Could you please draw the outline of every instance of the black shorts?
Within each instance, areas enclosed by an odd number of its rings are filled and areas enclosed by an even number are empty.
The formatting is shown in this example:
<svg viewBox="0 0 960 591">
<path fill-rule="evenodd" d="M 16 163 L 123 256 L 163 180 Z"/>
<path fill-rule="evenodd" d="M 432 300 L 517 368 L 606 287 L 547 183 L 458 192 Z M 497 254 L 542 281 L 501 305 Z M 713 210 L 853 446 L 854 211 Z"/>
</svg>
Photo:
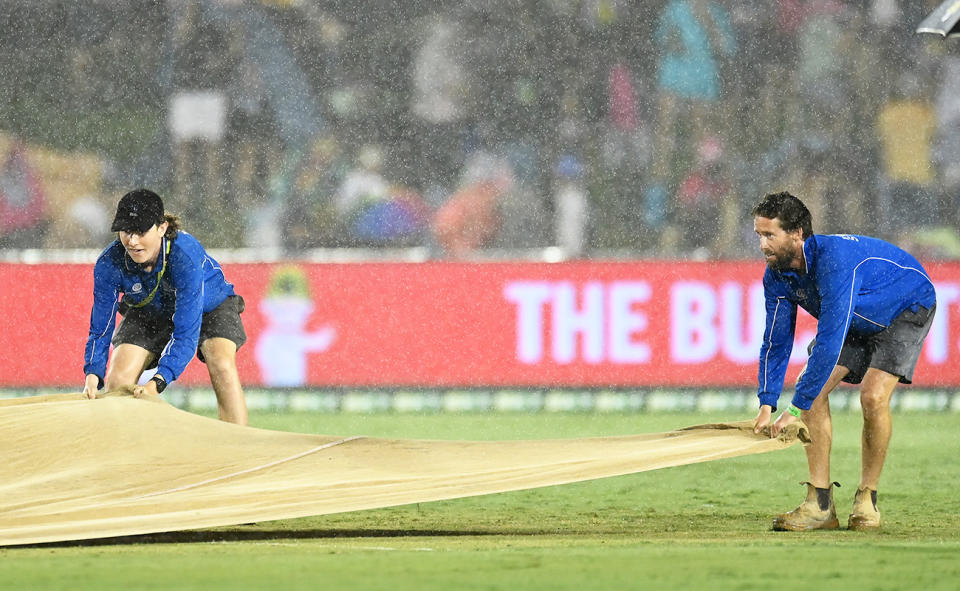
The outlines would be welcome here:
<svg viewBox="0 0 960 591">
<path fill-rule="evenodd" d="M 923 344 L 932 324 L 936 309 L 936 305 L 929 309 L 920 306 L 916 313 L 908 309 L 897 316 L 887 328 L 872 334 L 848 333 L 836 365 L 847 367 L 850 371 L 842 381 L 853 384 L 860 384 L 868 368 L 875 368 L 899 377 L 901 383 L 910 384 Z M 812 350 L 815 339 L 808 348 L 808 355 Z"/>
<path fill-rule="evenodd" d="M 114 346 L 122 344 L 132 344 L 148 350 L 153 354 L 154 358 L 147 369 L 155 367 L 163 350 L 171 338 L 174 327 L 172 318 L 156 315 L 137 308 L 128 308 L 111 341 Z M 225 338 L 235 343 L 238 349 L 245 343 L 247 338 L 240 316 L 245 307 L 244 299 L 237 295 L 229 296 L 215 309 L 203 314 L 198 345 L 197 356 L 201 361 L 205 361 L 199 347 L 206 339 L 216 337 Z"/>
</svg>

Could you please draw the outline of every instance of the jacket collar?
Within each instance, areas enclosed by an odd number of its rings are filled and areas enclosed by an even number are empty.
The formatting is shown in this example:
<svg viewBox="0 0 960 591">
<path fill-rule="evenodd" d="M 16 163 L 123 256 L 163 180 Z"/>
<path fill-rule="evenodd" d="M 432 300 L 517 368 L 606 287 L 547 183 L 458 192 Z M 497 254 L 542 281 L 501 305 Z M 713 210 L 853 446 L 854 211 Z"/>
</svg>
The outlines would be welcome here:
<svg viewBox="0 0 960 591">
<path fill-rule="evenodd" d="M 811 269 L 815 267 L 817 252 L 817 246 L 816 235 L 814 234 L 807 238 L 804 242 L 802 249 L 804 255 L 805 273 L 809 275 L 811 273 Z"/>
</svg>

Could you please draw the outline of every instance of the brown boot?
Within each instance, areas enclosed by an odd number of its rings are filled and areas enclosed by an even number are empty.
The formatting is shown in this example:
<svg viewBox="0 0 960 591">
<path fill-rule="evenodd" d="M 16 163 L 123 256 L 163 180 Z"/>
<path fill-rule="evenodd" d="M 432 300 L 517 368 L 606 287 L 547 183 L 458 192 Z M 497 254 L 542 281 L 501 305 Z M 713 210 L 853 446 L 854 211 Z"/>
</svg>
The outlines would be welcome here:
<svg viewBox="0 0 960 591">
<path fill-rule="evenodd" d="M 877 506 L 877 491 L 869 488 L 863 488 L 857 490 L 854 501 L 853 508 L 848 520 L 848 529 L 853 530 L 861 531 L 879 529 L 881 525 L 881 520 L 880 513 Z"/>
<path fill-rule="evenodd" d="M 828 488 L 818 488 L 807 482 L 801 482 L 807 485 L 807 496 L 804 502 L 792 511 L 776 516 L 773 521 L 773 531 L 805 531 L 817 529 L 837 529 L 839 525 L 834 504 L 832 490 L 833 486 L 840 487 L 839 483 L 833 482 Z"/>
</svg>

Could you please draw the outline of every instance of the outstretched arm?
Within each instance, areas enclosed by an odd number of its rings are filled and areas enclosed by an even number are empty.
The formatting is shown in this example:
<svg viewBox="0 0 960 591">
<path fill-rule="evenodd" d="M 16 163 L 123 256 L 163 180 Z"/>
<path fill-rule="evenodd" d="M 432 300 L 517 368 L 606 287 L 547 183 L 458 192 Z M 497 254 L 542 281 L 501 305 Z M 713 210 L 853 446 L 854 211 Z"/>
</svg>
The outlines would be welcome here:
<svg viewBox="0 0 960 591">
<path fill-rule="evenodd" d="M 769 423 L 770 417 L 776 408 L 783 384 L 792 348 L 796 322 L 797 308 L 796 304 L 787 299 L 786 295 L 768 270 L 764 278 L 766 318 L 766 326 L 760 351 L 758 366 L 758 395 L 760 410 L 754 422 L 754 428 L 757 433 Z"/>
<path fill-rule="evenodd" d="M 120 284 L 119 273 L 107 256 L 101 256 L 94 268 L 93 304 L 91 313 L 88 337 L 84 352 L 84 367 L 85 383 L 84 392 L 88 398 L 95 398 L 106 372 L 111 340 L 115 326 L 119 302 Z"/>
</svg>

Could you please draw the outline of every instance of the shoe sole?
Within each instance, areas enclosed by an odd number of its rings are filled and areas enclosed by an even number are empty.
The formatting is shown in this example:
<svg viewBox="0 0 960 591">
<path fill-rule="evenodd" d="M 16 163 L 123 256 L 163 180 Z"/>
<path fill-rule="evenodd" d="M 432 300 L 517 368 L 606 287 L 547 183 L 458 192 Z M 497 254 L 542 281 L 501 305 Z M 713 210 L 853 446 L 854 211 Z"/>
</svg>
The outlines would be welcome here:
<svg viewBox="0 0 960 591">
<path fill-rule="evenodd" d="M 809 531 L 821 529 L 839 529 L 839 522 L 837 518 L 818 524 L 802 525 L 804 524 L 795 524 L 779 518 L 774 518 L 772 530 L 777 531 Z"/>
<path fill-rule="evenodd" d="M 881 523 L 878 521 L 868 520 L 868 519 L 851 515 L 848 521 L 848 529 L 854 531 L 875 531 L 881 529 Z"/>
</svg>

